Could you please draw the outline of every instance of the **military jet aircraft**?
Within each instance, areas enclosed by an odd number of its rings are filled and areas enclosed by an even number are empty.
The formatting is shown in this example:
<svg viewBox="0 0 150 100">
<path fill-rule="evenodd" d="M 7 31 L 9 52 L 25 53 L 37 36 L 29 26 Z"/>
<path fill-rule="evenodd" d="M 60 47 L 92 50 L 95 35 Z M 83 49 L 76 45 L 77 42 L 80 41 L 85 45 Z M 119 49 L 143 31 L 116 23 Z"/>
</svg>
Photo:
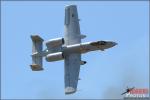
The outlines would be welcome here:
<svg viewBox="0 0 150 100">
<path fill-rule="evenodd" d="M 129 88 L 127 87 L 126 91 L 121 94 L 122 95 L 128 93 L 136 87 Z"/>
<path fill-rule="evenodd" d="M 39 71 L 43 70 L 42 63 L 42 58 L 45 57 L 46 61 L 51 62 L 60 60 L 64 60 L 64 67 L 65 73 L 64 71 L 65 87 L 65 94 L 71 94 L 76 92 L 77 88 L 78 80 L 80 79 L 79 77 L 80 65 L 82 65 L 86 64 L 86 61 L 82 61 L 81 58 L 81 54 L 86 53 L 91 51 L 100 50 L 104 51 L 104 50 L 112 47 L 116 45 L 117 45 L 117 43 L 110 41 L 101 41 L 89 42 L 81 43 L 81 39 L 85 38 L 86 36 L 81 34 L 80 32 L 79 19 L 78 20 L 77 6 L 75 5 L 68 5 L 70 6 L 66 6 L 65 11 L 64 33 L 64 37 L 62 38 L 58 38 L 49 40 L 45 43 L 47 48 L 44 51 L 43 48 L 43 41 L 44 41 L 40 36 L 36 35 L 31 35 L 32 43 L 33 43 L 32 50 L 32 64 L 30 65 L 32 70 L 35 71 Z"/>
</svg>

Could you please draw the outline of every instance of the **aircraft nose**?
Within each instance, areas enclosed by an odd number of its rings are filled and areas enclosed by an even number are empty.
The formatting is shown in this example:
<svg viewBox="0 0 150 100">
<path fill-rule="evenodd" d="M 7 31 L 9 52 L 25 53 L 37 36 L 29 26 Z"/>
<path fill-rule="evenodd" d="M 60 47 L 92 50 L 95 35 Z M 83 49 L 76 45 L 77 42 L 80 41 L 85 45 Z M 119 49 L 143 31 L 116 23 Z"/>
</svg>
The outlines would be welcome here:
<svg viewBox="0 0 150 100">
<path fill-rule="evenodd" d="M 118 45 L 118 43 L 114 42 L 113 41 L 113 46 Z"/>
<path fill-rule="evenodd" d="M 117 45 L 119 43 L 114 42 L 110 42 L 110 47 L 113 47 Z"/>
</svg>

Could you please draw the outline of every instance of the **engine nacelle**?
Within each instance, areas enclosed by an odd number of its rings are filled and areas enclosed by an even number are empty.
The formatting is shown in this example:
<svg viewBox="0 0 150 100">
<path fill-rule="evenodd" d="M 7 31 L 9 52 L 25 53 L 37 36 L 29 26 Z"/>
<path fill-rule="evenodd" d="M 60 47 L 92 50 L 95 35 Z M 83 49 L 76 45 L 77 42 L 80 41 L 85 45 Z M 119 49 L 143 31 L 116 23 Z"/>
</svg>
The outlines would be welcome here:
<svg viewBox="0 0 150 100">
<path fill-rule="evenodd" d="M 48 48 L 53 48 L 58 47 L 64 44 L 64 38 L 55 38 L 57 39 L 52 39 L 46 42 L 47 49 Z"/>
<path fill-rule="evenodd" d="M 46 57 L 46 61 L 50 62 L 54 61 L 63 60 L 64 58 L 64 56 L 62 52 L 58 52 L 56 53 L 52 53 L 47 55 Z"/>
</svg>

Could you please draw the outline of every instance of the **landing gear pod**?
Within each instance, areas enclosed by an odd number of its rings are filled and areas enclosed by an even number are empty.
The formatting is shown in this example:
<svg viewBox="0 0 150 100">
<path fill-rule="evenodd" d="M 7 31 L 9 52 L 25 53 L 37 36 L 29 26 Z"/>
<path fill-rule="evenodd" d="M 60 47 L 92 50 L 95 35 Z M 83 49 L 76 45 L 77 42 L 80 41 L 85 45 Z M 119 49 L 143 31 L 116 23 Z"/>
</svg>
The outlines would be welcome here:
<svg viewBox="0 0 150 100">
<path fill-rule="evenodd" d="M 43 45 L 43 40 L 40 36 L 36 35 L 32 35 L 31 37 L 33 45 L 32 46 L 32 64 L 30 65 L 33 72 L 34 71 L 39 71 L 43 70 L 42 65 L 42 56 L 40 56 L 40 54 L 42 51 L 43 46 L 42 43 Z"/>
<path fill-rule="evenodd" d="M 47 55 L 46 57 L 46 61 L 50 62 L 54 61 L 63 60 L 64 58 L 64 56 L 62 52 L 58 52 L 56 53 L 52 53 Z"/>
<path fill-rule="evenodd" d="M 80 61 L 80 65 L 83 65 L 87 63 L 86 61 Z"/>
</svg>

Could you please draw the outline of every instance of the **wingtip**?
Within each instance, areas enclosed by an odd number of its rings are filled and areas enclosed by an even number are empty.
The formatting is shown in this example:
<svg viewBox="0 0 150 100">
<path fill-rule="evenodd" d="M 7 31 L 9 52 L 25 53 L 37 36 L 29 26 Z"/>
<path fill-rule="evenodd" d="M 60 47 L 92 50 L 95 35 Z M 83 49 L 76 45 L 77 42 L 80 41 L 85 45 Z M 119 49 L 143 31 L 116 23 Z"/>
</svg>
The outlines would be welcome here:
<svg viewBox="0 0 150 100">
<path fill-rule="evenodd" d="M 66 96 L 68 94 L 72 94 L 76 92 L 76 89 L 72 87 L 67 87 L 66 86 L 65 91 Z"/>
</svg>

